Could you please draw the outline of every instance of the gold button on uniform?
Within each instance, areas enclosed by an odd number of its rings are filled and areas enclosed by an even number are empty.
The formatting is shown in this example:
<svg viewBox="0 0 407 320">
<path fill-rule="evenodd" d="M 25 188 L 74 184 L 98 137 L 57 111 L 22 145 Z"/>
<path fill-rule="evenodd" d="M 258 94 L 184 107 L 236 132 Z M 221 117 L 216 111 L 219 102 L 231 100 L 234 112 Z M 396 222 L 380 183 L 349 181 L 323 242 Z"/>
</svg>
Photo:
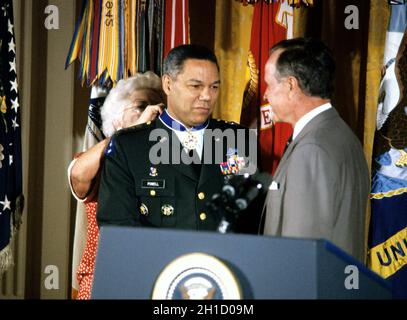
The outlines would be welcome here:
<svg viewBox="0 0 407 320">
<path fill-rule="evenodd" d="M 142 203 L 140 207 L 140 212 L 141 214 L 146 216 L 149 215 L 149 211 L 147 206 L 143 203 Z"/>
<path fill-rule="evenodd" d="M 155 196 L 156 195 L 156 191 L 155 190 L 151 190 L 150 192 L 150 196 Z"/>
<path fill-rule="evenodd" d="M 201 192 L 199 194 L 198 192 L 198 197 L 201 201 L 202 200 L 205 198 L 205 193 Z"/>
<path fill-rule="evenodd" d="M 199 219 L 203 221 L 206 220 L 206 213 L 201 213 L 199 217 L 201 218 Z"/>
</svg>

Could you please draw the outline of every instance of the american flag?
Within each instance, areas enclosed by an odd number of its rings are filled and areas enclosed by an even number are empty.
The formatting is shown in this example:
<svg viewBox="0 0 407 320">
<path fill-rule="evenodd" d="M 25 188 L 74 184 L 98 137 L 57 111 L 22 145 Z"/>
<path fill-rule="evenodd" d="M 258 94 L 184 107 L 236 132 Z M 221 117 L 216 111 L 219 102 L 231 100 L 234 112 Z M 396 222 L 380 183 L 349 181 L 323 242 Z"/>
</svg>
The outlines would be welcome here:
<svg viewBox="0 0 407 320">
<path fill-rule="evenodd" d="M 22 183 L 21 136 L 20 107 L 18 93 L 16 65 L 16 49 L 14 35 L 12 0 L 0 0 L 0 105 L 0 112 L 1 116 L 0 125 L 0 276 L 13 262 L 10 246 L 12 237 L 20 222 L 21 213 L 23 208 Z"/>
</svg>

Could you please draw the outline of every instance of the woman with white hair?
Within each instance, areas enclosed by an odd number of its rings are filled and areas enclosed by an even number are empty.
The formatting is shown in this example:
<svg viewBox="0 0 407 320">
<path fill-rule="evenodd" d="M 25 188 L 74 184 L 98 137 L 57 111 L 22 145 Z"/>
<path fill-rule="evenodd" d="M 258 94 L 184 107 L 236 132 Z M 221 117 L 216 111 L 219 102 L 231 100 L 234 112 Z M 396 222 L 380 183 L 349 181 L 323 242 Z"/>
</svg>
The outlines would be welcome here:
<svg viewBox="0 0 407 320">
<path fill-rule="evenodd" d="M 110 141 L 110 137 L 118 130 L 150 121 L 156 118 L 162 111 L 165 99 L 161 84 L 161 79 L 155 74 L 149 71 L 143 74 L 139 73 L 127 79 L 120 80 L 117 84 L 109 93 L 101 109 L 102 125 L 102 131 L 107 138 L 97 144 L 74 159 L 68 169 L 68 178 L 72 194 L 80 201 L 85 203 L 88 222 L 87 231 L 87 241 L 77 273 L 79 288 L 77 299 L 89 299 L 90 297 L 99 231 L 96 223 L 97 195 L 99 185 L 100 167 L 106 148 Z"/>
</svg>

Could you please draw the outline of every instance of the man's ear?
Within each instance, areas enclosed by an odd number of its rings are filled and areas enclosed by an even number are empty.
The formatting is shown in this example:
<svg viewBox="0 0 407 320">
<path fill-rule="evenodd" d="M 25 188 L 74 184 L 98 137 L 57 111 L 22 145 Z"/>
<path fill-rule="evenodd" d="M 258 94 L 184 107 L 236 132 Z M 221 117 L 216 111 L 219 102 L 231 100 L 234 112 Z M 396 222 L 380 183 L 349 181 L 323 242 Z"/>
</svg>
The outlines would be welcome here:
<svg viewBox="0 0 407 320">
<path fill-rule="evenodd" d="M 171 91 L 172 83 L 172 79 L 168 74 L 164 74 L 162 77 L 162 86 L 164 91 L 166 95 L 169 95 Z"/>
<path fill-rule="evenodd" d="M 300 91 L 302 91 L 297 78 L 292 76 L 289 76 L 287 80 L 287 85 L 288 83 L 290 93 L 291 95 L 294 94 L 298 93 L 298 89 Z"/>
</svg>

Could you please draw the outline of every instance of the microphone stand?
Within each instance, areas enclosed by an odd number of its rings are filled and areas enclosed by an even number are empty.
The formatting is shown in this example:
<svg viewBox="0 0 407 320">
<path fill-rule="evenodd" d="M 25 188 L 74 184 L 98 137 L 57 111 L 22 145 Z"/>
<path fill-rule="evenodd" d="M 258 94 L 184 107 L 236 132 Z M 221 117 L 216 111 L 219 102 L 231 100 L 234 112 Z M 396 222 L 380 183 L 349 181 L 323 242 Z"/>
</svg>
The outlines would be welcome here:
<svg viewBox="0 0 407 320">
<path fill-rule="evenodd" d="M 252 202 L 262 193 L 266 191 L 271 178 L 267 173 L 263 173 L 255 175 L 256 179 L 253 178 L 248 174 L 233 176 L 227 180 L 220 193 L 214 194 L 210 202 L 207 203 L 208 210 L 218 214 L 220 222 L 217 231 L 223 234 L 233 232 L 235 222 L 236 222 L 240 214 L 246 210 L 250 204 Z"/>
</svg>

